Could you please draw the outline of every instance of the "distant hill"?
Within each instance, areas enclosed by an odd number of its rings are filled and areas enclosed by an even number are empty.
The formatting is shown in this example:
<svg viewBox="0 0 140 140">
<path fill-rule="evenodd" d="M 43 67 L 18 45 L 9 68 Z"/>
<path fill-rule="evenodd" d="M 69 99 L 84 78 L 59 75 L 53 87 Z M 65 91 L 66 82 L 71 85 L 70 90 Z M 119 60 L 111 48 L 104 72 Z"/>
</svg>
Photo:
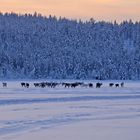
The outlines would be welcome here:
<svg viewBox="0 0 140 140">
<path fill-rule="evenodd" d="M 44 17 L 35 13 L 34 15 L 27 14 L 23 15 L 18 15 L 13 13 L 7 14 L 9 13 L 3 14 L 1 12 L 0 17 L 0 78 L 9 78 L 13 79 L 28 78 L 41 78 L 64 79 L 133 79 L 140 79 L 140 22 L 125 21 L 118 25 L 116 22 L 111 23 L 102 21 L 97 22 L 92 19 L 86 22 L 71 20 L 64 18 L 58 18 L 50 16 L 48 17 Z"/>
</svg>

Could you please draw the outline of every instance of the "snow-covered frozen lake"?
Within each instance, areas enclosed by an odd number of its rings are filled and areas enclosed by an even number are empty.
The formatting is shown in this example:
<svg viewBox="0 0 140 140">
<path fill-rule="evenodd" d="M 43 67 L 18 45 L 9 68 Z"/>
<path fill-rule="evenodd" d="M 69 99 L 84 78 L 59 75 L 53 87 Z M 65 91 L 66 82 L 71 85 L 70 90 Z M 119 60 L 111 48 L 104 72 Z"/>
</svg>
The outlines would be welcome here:
<svg viewBox="0 0 140 140">
<path fill-rule="evenodd" d="M 27 88 L 21 88 L 20 82 L 12 81 L 8 81 L 8 88 L 3 88 L 0 84 L 0 140 L 66 140 L 140 140 L 140 81 L 126 81 L 124 88 L 120 88 L 110 87 L 108 85 L 111 81 L 103 81 L 103 87 L 99 89 L 93 88 L 69 88 L 57 87 L 53 89 L 49 88 L 34 88 L 32 84 L 28 90 Z M 30 85 L 34 81 L 29 81 Z M 113 82 L 119 83 L 119 81 L 115 81 Z"/>
</svg>

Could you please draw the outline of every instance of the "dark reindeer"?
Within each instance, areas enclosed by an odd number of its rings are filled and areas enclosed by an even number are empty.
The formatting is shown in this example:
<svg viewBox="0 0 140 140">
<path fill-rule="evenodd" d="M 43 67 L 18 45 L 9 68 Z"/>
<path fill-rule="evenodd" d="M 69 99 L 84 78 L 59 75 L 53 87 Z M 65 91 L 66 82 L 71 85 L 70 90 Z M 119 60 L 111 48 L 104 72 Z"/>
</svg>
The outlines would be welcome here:
<svg viewBox="0 0 140 140">
<path fill-rule="evenodd" d="M 102 83 L 96 83 L 96 88 L 100 88 L 102 85 Z"/>
<path fill-rule="evenodd" d="M 115 84 L 115 87 L 119 87 L 119 84 Z"/>
<path fill-rule="evenodd" d="M 3 85 L 3 87 L 7 87 L 7 83 L 2 83 Z"/>
<path fill-rule="evenodd" d="M 27 86 L 25 85 L 27 84 L 22 82 L 21 85 L 23 87 Z"/>
<path fill-rule="evenodd" d="M 71 84 L 69 83 L 62 83 L 62 87 L 63 85 L 66 89 L 67 88 L 71 87 Z"/>
<path fill-rule="evenodd" d="M 34 83 L 35 88 L 36 87 L 40 87 L 40 83 Z"/>
<path fill-rule="evenodd" d="M 80 84 L 76 83 L 71 83 L 71 87 L 74 88 L 78 86 Z"/>
<path fill-rule="evenodd" d="M 109 87 L 113 87 L 114 83 L 109 83 Z"/>
<path fill-rule="evenodd" d="M 93 86 L 93 84 L 91 83 L 89 83 L 89 88 L 92 88 Z"/>
<path fill-rule="evenodd" d="M 22 87 L 29 88 L 29 83 L 26 83 L 22 82 L 21 85 Z"/>
<path fill-rule="evenodd" d="M 29 83 L 26 83 L 26 88 L 29 88 Z"/>
</svg>

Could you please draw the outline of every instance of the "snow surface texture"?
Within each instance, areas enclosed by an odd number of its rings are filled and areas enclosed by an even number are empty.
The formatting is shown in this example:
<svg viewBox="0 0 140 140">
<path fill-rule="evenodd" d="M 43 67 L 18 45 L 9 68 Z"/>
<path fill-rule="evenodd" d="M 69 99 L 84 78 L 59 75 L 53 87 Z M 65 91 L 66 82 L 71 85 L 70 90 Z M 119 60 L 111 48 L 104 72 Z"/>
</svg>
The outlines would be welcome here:
<svg viewBox="0 0 140 140">
<path fill-rule="evenodd" d="M 20 82 L 12 82 L 8 82 L 8 88 L 0 87 L 0 140 L 27 140 L 31 139 L 36 140 L 98 140 L 140 140 L 140 82 L 135 82 L 129 81 L 125 82 L 125 87 L 121 88 L 109 87 L 108 84 L 111 81 L 102 82 L 104 83 L 103 87 L 99 89 L 93 88 L 83 88 L 79 87 L 74 89 L 71 88 L 67 89 L 62 87 L 58 87 L 54 89 L 48 88 L 34 88 L 32 84 L 29 89 L 21 88 Z M 115 83 L 120 83 L 119 81 L 115 81 Z M 30 83 L 34 83 L 31 80 Z M 92 81 L 95 85 L 94 81 Z"/>
</svg>

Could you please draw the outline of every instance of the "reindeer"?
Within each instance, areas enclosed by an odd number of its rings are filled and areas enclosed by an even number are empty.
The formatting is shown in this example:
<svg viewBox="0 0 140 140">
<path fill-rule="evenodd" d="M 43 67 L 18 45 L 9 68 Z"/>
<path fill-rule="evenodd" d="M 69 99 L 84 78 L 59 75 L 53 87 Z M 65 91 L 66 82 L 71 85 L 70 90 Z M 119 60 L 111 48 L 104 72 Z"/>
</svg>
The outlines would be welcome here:
<svg viewBox="0 0 140 140">
<path fill-rule="evenodd" d="M 7 87 L 7 83 L 2 83 L 3 85 L 3 87 Z"/>
<path fill-rule="evenodd" d="M 26 83 L 26 86 L 24 87 L 29 88 L 29 83 Z"/>
<path fill-rule="evenodd" d="M 54 82 L 52 83 L 51 84 L 51 88 L 54 88 L 58 85 L 60 84 Z"/>
<path fill-rule="evenodd" d="M 109 83 L 109 87 L 113 87 L 114 83 Z"/>
<path fill-rule="evenodd" d="M 115 87 L 119 87 L 119 84 L 115 84 Z"/>
<path fill-rule="evenodd" d="M 26 87 L 26 83 L 23 83 L 22 81 L 21 85 L 22 87 Z"/>
<path fill-rule="evenodd" d="M 102 83 L 96 83 L 96 88 L 100 88 L 102 85 Z"/>
<path fill-rule="evenodd" d="M 89 83 L 89 88 L 92 88 L 93 86 L 93 84 L 91 83 Z"/>
<path fill-rule="evenodd" d="M 80 84 L 76 83 L 71 83 L 71 87 L 74 88 L 78 86 Z"/>
<path fill-rule="evenodd" d="M 124 88 L 124 82 L 123 82 L 120 84 L 122 88 L 123 86 Z"/>
<path fill-rule="evenodd" d="M 22 87 L 29 88 L 29 83 L 26 83 L 22 82 L 21 85 Z"/>
<path fill-rule="evenodd" d="M 40 83 L 34 83 L 35 88 L 36 87 L 40 87 Z"/>
<path fill-rule="evenodd" d="M 66 89 L 68 86 L 68 88 L 72 85 L 69 83 L 62 83 L 62 87 L 63 85 Z"/>
<path fill-rule="evenodd" d="M 39 82 L 39 86 L 42 88 L 45 88 L 46 87 L 46 83 L 44 82 L 40 83 Z"/>
</svg>

